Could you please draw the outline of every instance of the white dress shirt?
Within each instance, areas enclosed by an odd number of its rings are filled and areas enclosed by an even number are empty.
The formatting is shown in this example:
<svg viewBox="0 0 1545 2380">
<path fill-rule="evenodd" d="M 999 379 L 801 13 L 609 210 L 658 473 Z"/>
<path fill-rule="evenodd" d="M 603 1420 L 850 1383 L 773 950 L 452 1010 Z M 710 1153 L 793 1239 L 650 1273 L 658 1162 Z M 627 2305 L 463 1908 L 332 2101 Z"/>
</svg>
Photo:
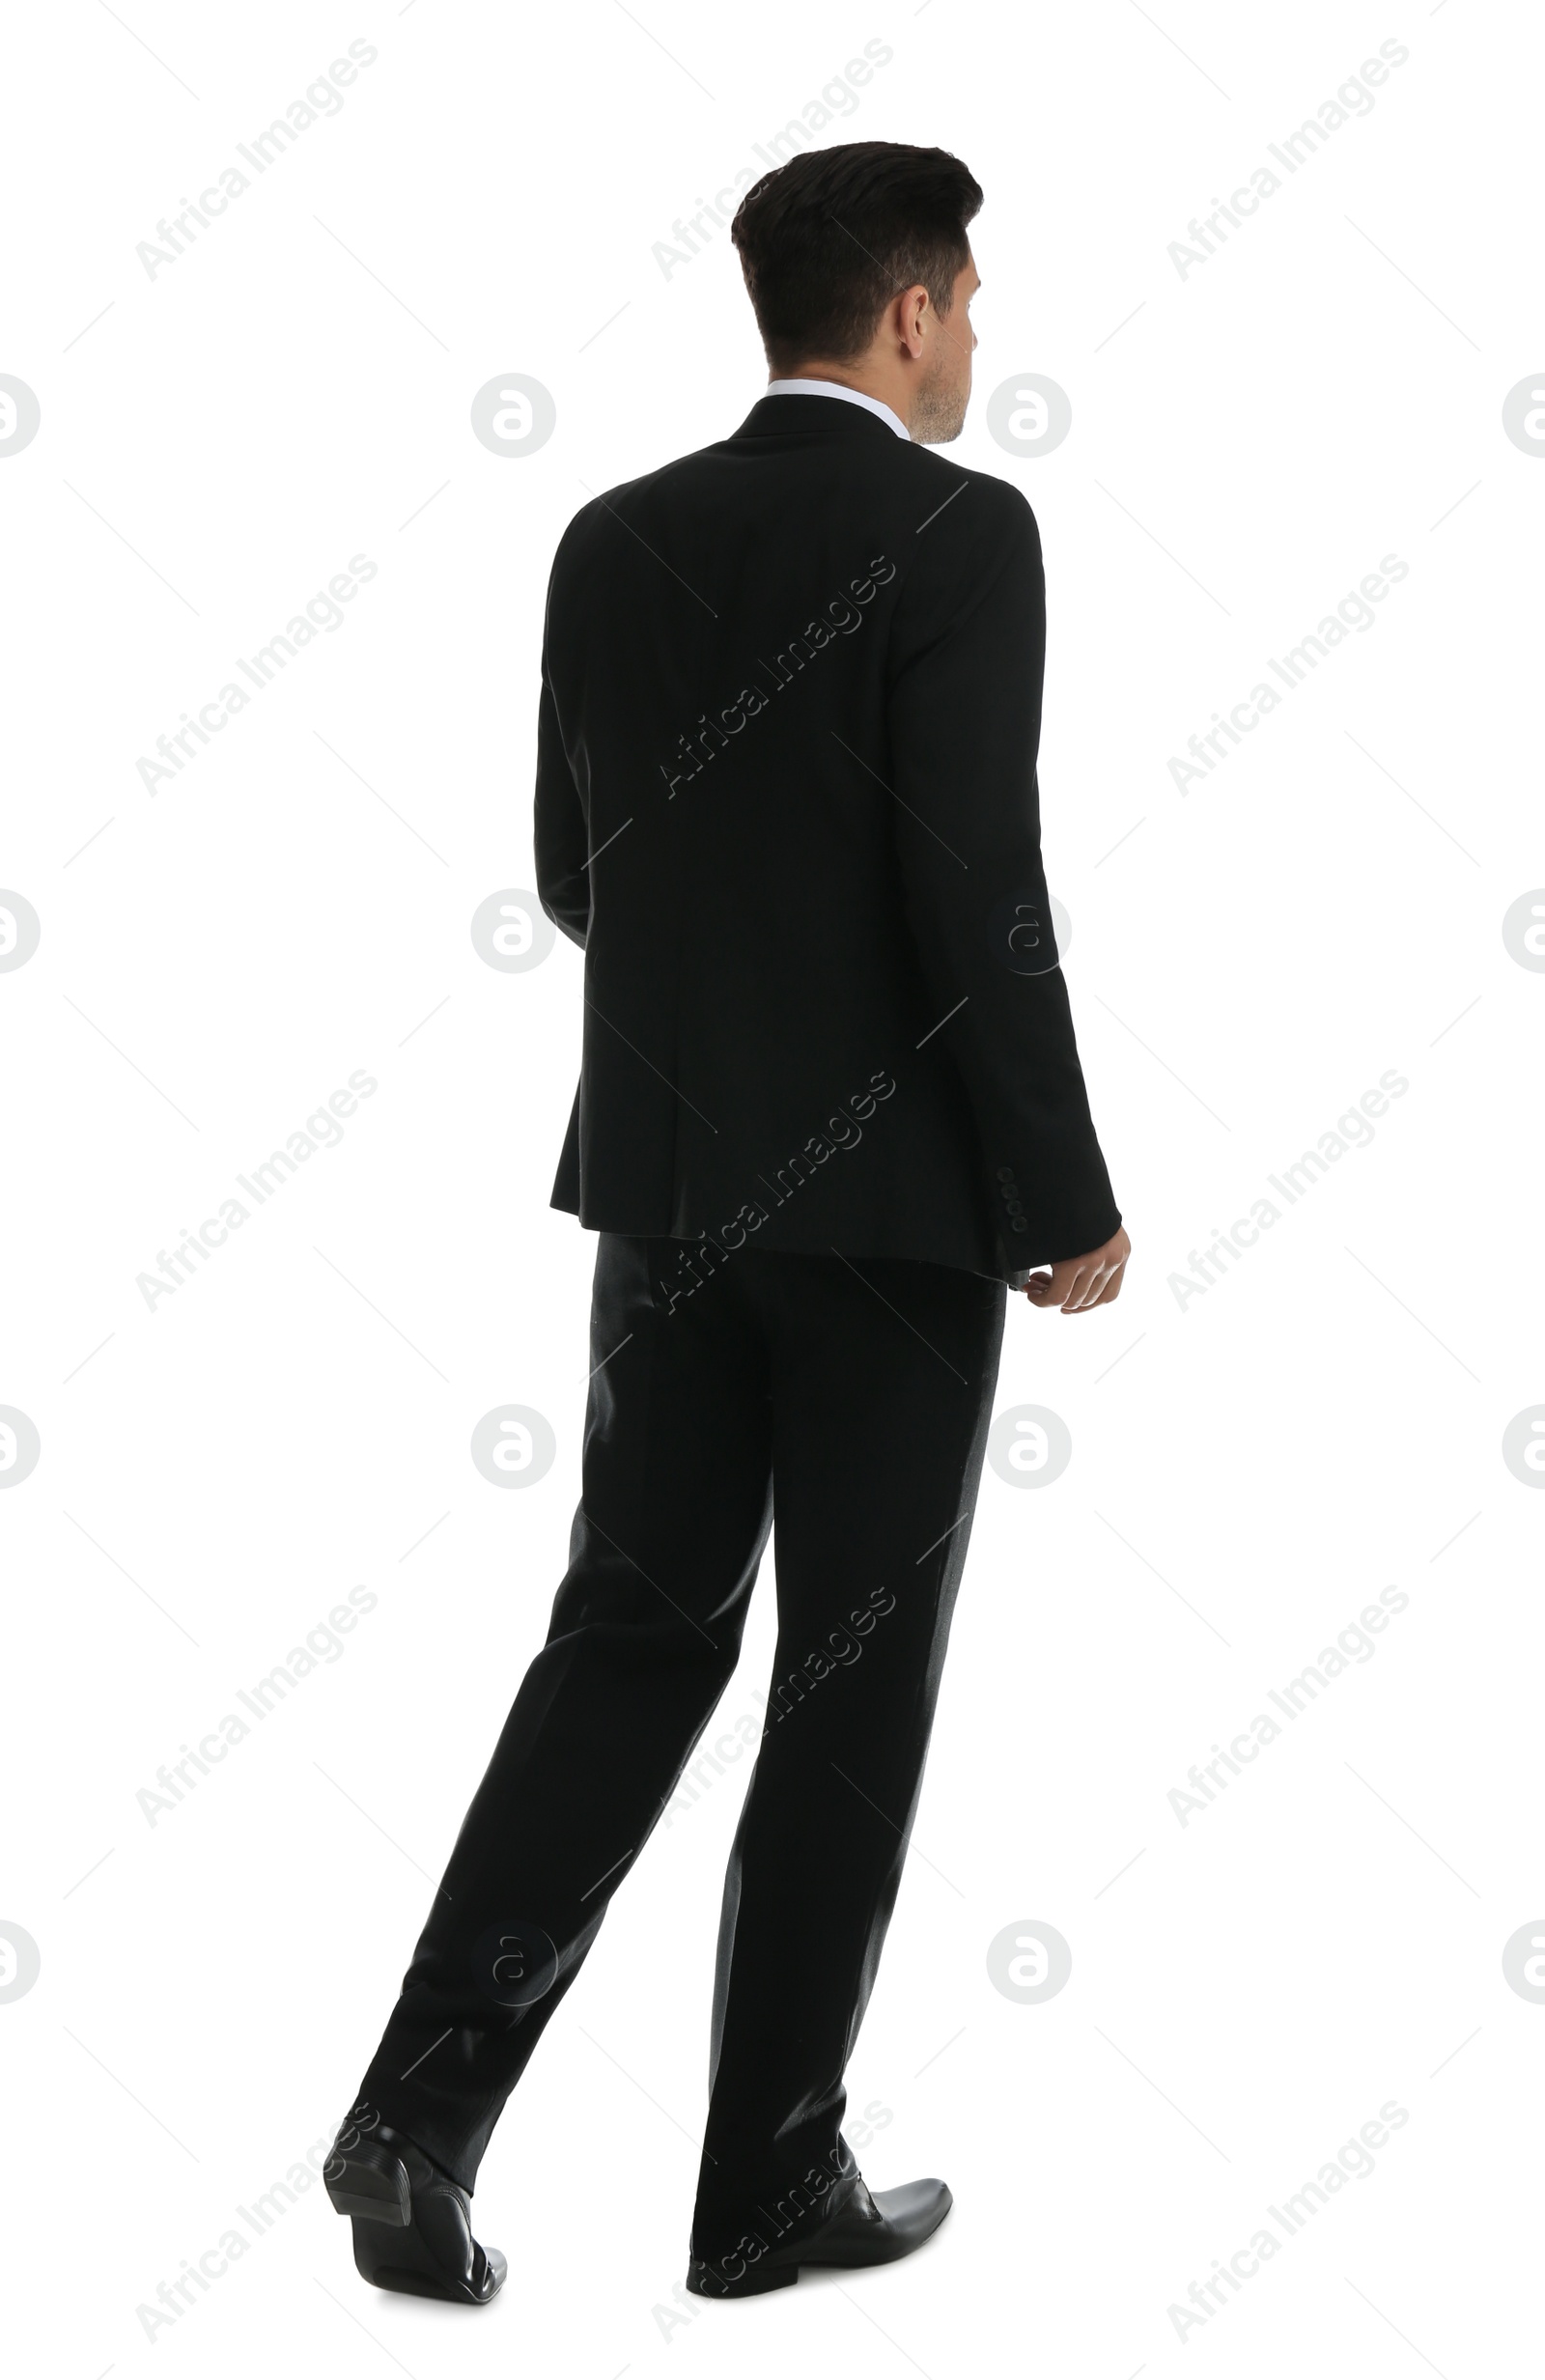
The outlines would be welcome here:
<svg viewBox="0 0 1545 2380">
<path fill-rule="evenodd" d="M 910 440 L 910 432 L 895 411 L 881 401 L 838 383 L 814 378 L 788 378 L 771 380 L 765 393 L 769 395 L 788 394 L 816 395 L 842 399 L 864 407 L 881 419 L 901 437 Z"/>
</svg>

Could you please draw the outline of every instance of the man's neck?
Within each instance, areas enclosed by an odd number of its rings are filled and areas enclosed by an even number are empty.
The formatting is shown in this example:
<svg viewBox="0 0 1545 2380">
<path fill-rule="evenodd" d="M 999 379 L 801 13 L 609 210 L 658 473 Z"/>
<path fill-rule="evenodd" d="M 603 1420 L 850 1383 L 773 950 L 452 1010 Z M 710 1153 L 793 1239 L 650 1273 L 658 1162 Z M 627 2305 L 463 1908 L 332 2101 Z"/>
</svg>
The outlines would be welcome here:
<svg viewBox="0 0 1545 2380">
<path fill-rule="evenodd" d="M 790 383 L 799 382 L 819 385 L 863 401 L 866 405 L 882 407 L 910 439 L 912 433 L 908 414 L 909 395 L 905 386 L 881 386 L 879 375 L 860 375 L 817 363 L 784 371 L 775 371 L 770 376 L 769 388 L 787 387 Z"/>
</svg>

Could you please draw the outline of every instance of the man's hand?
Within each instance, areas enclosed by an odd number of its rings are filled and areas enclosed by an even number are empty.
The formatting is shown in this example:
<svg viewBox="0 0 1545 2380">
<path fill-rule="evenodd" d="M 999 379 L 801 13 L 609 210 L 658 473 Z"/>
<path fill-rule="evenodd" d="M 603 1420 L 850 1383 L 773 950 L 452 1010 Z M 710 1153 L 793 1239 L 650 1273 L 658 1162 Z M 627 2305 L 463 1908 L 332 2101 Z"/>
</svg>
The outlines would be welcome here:
<svg viewBox="0 0 1545 2380">
<path fill-rule="evenodd" d="M 1118 1227 L 1116 1234 L 1102 1246 L 1085 1255 L 1054 1262 L 1050 1272 L 1033 1274 L 1024 1292 L 1032 1303 L 1043 1308 L 1059 1307 L 1065 1313 L 1084 1311 L 1113 1302 L 1119 1293 L 1126 1261 L 1131 1251 L 1131 1243 L 1125 1229 Z"/>
</svg>

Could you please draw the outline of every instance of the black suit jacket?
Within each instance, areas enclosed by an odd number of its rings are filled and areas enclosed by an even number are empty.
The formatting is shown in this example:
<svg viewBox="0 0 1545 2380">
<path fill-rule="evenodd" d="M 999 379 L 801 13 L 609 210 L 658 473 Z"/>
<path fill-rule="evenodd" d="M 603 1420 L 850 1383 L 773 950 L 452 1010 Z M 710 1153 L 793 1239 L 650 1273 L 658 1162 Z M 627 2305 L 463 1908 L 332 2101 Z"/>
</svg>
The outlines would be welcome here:
<svg viewBox="0 0 1545 2380">
<path fill-rule="evenodd" d="M 535 815 L 538 888 L 547 914 L 586 952 L 582 1073 L 551 1202 L 603 1231 L 706 1240 L 726 1256 L 744 1245 L 931 1260 L 1007 1279 L 1103 1244 L 1120 1220 L 1090 1117 L 1062 972 L 1055 960 L 1040 850 L 1036 770 L 1044 659 L 1044 580 L 1037 524 L 1017 489 L 900 438 L 881 418 L 838 398 L 765 397 L 732 436 L 590 502 L 565 531 L 552 569 L 546 623 Z"/>
</svg>

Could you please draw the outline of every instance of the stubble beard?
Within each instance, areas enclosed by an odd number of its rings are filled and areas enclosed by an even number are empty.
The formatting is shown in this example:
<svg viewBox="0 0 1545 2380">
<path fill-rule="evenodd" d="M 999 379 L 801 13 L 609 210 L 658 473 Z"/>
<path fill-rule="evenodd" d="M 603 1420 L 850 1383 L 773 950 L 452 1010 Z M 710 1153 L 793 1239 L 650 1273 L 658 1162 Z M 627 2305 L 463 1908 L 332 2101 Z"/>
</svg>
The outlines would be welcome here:
<svg viewBox="0 0 1545 2380">
<path fill-rule="evenodd" d="M 950 377 L 954 358 L 946 350 L 918 390 L 913 408 L 911 434 L 914 442 L 936 444 L 952 442 L 962 434 L 970 394 L 970 380 L 969 368 L 963 384 L 955 385 Z"/>
</svg>

